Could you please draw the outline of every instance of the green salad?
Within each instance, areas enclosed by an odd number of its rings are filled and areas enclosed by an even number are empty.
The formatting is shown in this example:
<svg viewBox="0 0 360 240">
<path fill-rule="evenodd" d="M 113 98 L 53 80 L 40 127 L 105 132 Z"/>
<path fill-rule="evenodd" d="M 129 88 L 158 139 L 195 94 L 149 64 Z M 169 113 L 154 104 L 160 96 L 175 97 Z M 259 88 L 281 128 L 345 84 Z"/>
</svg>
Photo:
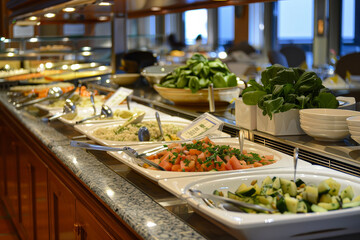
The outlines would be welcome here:
<svg viewBox="0 0 360 240">
<path fill-rule="evenodd" d="M 241 184 L 235 192 L 227 191 L 227 197 L 229 198 L 247 203 L 256 204 L 266 207 L 275 211 L 275 213 L 299 213 L 320 212 L 324 212 L 341 209 L 356 207 L 360 206 L 360 195 L 354 198 L 354 192 L 351 186 L 348 186 L 341 191 L 340 192 L 341 185 L 332 178 L 321 181 L 318 186 L 311 184 L 307 184 L 299 178 L 296 182 L 282 178 L 276 177 L 271 178 L 268 175 L 259 186 L 256 180 L 249 185 Z M 269 213 L 262 211 L 258 211 L 241 207 L 242 210 L 248 213 Z M 221 196 L 226 195 L 221 191 L 215 190 L 213 194 Z"/>
<path fill-rule="evenodd" d="M 242 93 L 243 102 L 248 105 L 258 105 L 259 108 L 263 110 L 263 115 L 268 115 L 271 120 L 274 113 L 285 112 L 291 109 L 320 108 L 337 108 L 339 104 L 334 95 L 322 85 L 322 80 L 313 72 L 307 72 L 299 68 L 287 68 L 278 64 L 274 64 L 263 71 L 261 75 L 261 81 L 262 85 L 253 80 L 248 81 L 249 88 L 248 86 Z"/>
</svg>

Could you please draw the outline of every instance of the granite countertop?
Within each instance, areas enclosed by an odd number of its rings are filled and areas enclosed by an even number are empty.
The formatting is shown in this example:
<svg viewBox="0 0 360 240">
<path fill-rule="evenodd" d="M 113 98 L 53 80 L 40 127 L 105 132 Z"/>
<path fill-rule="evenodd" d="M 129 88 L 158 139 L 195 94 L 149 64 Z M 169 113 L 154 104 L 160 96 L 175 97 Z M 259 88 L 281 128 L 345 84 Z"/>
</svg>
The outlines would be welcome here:
<svg viewBox="0 0 360 240">
<path fill-rule="evenodd" d="M 100 162 L 91 154 L 82 149 L 69 146 L 69 139 L 44 122 L 23 110 L 16 110 L 7 100 L 6 93 L 0 92 L 0 100 L 23 124 L 27 128 L 46 146 L 85 184 L 97 195 L 122 219 L 136 232 L 145 239 L 190 239 L 192 240 L 205 238 L 179 218 L 164 208 L 140 190 Z"/>
</svg>

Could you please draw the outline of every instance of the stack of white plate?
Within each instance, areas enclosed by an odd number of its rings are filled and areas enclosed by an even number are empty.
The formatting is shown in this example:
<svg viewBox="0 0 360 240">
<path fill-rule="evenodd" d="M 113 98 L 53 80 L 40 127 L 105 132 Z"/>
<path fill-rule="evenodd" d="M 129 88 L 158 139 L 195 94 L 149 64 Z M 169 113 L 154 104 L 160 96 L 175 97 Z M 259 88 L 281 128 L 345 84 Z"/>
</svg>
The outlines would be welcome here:
<svg viewBox="0 0 360 240">
<path fill-rule="evenodd" d="M 360 143 L 360 116 L 354 116 L 346 119 L 348 126 L 349 131 L 351 135 L 352 140 L 353 139 L 358 143 Z"/>
<path fill-rule="evenodd" d="M 338 141 L 343 139 L 349 135 L 349 131 L 346 119 L 352 116 L 360 115 L 360 112 L 348 110 L 334 109 L 324 109 L 320 108 L 316 109 L 304 109 L 300 110 L 300 125 L 306 134 L 313 137 L 317 140 L 322 141 Z"/>
</svg>

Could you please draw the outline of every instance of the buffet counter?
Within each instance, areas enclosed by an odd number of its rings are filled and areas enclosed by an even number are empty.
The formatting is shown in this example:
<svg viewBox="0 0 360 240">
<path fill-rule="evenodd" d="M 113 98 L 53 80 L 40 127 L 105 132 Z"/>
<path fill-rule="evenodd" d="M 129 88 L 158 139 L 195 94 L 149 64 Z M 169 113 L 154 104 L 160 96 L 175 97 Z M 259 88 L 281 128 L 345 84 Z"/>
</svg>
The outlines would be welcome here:
<svg viewBox="0 0 360 240">
<path fill-rule="evenodd" d="M 41 121 L 40 116 L 46 113 L 31 107 L 30 111 L 16 110 L 7 100 L 6 94 L 2 92 L 0 96 L 1 125 L 1 149 L 3 153 L 1 161 L 2 177 L 0 182 L 1 196 L 20 234 L 23 239 L 50 239 L 60 239 L 66 236 L 73 239 L 73 235 L 95 240 L 97 236 L 103 239 L 124 239 L 220 239 L 233 239 L 231 235 L 194 212 L 184 201 L 180 200 L 161 188 L 156 184 L 146 179 L 108 155 L 104 152 L 87 151 L 69 146 L 70 138 L 79 134 L 71 127 L 57 121 L 48 124 Z M 30 215 L 26 207 L 28 203 L 33 207 Z M 36 182 L 28 184 L 27 177 Z M 44 193 L 44 188 L 48 190 L 48 194 Z M 45 208 L 47 200 L 49 209 Z"/>
</svg>

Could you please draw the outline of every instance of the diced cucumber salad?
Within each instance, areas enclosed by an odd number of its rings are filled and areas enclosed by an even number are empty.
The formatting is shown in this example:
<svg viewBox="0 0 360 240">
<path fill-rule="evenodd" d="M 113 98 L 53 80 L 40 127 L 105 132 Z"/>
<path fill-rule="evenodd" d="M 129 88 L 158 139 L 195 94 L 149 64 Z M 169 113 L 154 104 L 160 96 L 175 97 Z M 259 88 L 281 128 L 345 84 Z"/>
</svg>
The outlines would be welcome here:
<svg viewBox="0 0 360 240">
<path fill-rule="evenodd" d="M 350 208 L 360 206 L 360 195 L 355 197 L 352 187 L 348 186 L 340 192 L 340 184 L 331 178 L 324 180 L 317 186 L 304 183 L 301 179 L 297 179 L 296 182 L 277 177 L 270 178 L 268 175 L 262 182 L 260 186 L 256 180 L 252 181 L 250 185 L 241 184 L 235 192 L 227 191 L 227 197 L 229 198 L 248 203 L 257 204 L 275 210 L 275 213 L 280 214 L 318 212 L 325 212 L 334 210 Z M 267 213 L 269 212 L 259 211 L 240 207 L 247 213 Z M 222 191 L 214 190 L 213 195 L 225 196 Z"/>
</svg>

